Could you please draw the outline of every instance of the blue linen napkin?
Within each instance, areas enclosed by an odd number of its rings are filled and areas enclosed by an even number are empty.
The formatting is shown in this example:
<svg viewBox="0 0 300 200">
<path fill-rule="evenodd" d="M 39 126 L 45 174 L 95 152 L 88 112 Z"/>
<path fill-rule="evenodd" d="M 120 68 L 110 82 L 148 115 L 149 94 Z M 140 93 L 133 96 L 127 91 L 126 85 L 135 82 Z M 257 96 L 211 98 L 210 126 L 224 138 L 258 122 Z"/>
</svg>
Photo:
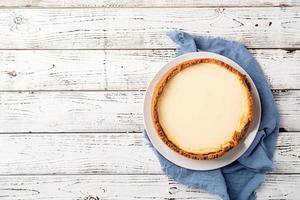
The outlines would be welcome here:
<svg viewBox="0 0 300 200">
<path fill-rule="evenodd" d="M 219 38 L 206 37 L 191 35 L 184 32 L 173 31 L 168 34 L 171 39 L 178 45 L 177 52 L 177 56 L 188 52 L 203 51 L 213 52 L 227 57 L 233 60 L 246 70 L 257 87 L 260 97 L 262 110 L 261 121 L 259 129 L 255 139 L 247 151 L 236 161 L 229 165 L 216 170 L 202 171 L 189 170 L 178 166 L 167 160 L 152 147 L 159 159 L 162 170 L 170 177 L 181 183 L 191 187 L 201 188 L 213 194 L 219 195 L 224 200 L 252 200 L 256 198 L 255 194 L 255 190 L 259 187 L 263 180 L 265 173 L 273 169 L 273 164 L 272 160 L 275 148 L 279 127 L 279 114 L 273 99 L 272 93 L 269 87 L 262 71 L 258 63 L 249 51 L 240 43 Z"/>
</svg>

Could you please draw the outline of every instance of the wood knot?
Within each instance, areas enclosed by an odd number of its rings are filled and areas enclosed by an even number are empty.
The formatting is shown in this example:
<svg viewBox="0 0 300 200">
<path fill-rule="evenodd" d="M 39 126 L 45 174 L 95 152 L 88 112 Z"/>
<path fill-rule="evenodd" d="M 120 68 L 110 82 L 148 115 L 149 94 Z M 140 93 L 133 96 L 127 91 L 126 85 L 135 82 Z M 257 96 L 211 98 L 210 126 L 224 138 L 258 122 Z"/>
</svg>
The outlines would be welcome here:
<svg viewBox="0 0 300 200">
<path fill-rule="evenodd" d="M 18 25 L 22 24 L 24 22 L 24 18 L 21 16 L 16 16 L 14 20 L 14 23 Z"/>
<path fill-rule="evenodd" d="M 178 189 L 176 186 L 171 186 L 169 189 L 169 194 L 174 194 L 180 191 Z"/>
<path fill-rule="evenodd" d="M 99 200 L 101 199 L 97 196 L 90 195 L 88 196 L 83 200 Z"/>
<path fill-rule="evenodd" d="M 41 30 L 40 29 L 40 28 L 34 24 L 31 23 L 29 19 L 28 19 L 23 16 L 19 15 L 17 16 L 13 16 L 12 21 L 10 25 L 10 30 L 13 32 L 21 33 L 24 34 L 24 33 L 29 34 L 35 33 Z"/>
<path fill-rule="evenodd" d="M 14 77 L 18 76 L 17 75 L 16 71 L 14 70 L 12 71 L 5 72 L 12 78 L 13 77 Z"/>
<path fill-rule="evenodd" d="M 225 8 L 216 8 L 215 11 L 216 12 L 221 14 L 222 13 L 225 11 Z"/>
</svg>

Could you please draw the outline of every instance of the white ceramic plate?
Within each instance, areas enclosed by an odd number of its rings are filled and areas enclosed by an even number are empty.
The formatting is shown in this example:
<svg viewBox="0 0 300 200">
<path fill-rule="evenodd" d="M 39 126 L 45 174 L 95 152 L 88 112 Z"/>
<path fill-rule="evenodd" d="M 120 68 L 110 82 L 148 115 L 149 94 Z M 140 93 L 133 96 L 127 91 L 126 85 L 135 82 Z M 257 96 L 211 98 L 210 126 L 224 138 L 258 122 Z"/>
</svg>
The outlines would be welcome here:
<svg viewBox="0 0 300 200">
<path fill-rule="evenodd" d="M 210 170 L 219 168 L 227 165 L 231 163 L 240 157 L 249 147 L 253 141 L 255 137 L 258 130 L 259 125 L 261 116 L 261 107 L 259 95 L 255 86 L 252 80 L 245 70 L 236 63 L 228 58 L 218 54 L 207 52 L 191 52 L 177 57 L 168 63 L 163 67 L 158 72 L 150 83 L 146 92 L 144 102 L 144 121 L 148 136 L 153 145 L 165 158 L 179 166 L 190 169 L 197 170 Z M 185 61 L 190 60 L 196 58 L 212 58 L 220 60 L 228 64 L 247 76 L 248 79 L 251 85 L 251 92 L 253 96 L 254 104 L 254 117 L 252 122 L 249 127 L 246 135 L 242 142 L 239 145 L 228 152 L 224 156 L 211 160 L 196 160 L 185 157 L 179 154 L 168 147 L 160 138 L 157 133 L 151 118 L 151 101 L 155 86 L 162 76 L 174 66 Z"/>
</svg>

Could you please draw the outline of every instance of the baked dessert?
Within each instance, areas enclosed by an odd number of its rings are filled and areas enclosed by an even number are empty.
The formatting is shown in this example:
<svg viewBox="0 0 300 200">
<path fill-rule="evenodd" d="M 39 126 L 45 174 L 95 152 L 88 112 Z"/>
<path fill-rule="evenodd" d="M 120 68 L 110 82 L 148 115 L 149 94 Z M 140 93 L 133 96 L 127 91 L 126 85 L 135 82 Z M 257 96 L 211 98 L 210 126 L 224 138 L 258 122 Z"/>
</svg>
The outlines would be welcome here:
<svg viewBox="0 0 300 200">
<path fill-rule="evenodd" d="M 208 159 L 213 159 L 221 156 L 231 149 L 237 146 L 245 134 L 250 123 L 253 117 L 253 101 L 250 90 L 250 85 L 245 75 L 244 75 L 229 65 L 219 60 L 208 58 L 203 59 L 195 59 L 184 62 L 175 66 L 165 74 L 157 84 L 153 95 L 152 104 L 152 118 L 157 132 L 162 140 L 172 149 L 180 154 L 193 159 L 203 160 Z"/>
</svg>

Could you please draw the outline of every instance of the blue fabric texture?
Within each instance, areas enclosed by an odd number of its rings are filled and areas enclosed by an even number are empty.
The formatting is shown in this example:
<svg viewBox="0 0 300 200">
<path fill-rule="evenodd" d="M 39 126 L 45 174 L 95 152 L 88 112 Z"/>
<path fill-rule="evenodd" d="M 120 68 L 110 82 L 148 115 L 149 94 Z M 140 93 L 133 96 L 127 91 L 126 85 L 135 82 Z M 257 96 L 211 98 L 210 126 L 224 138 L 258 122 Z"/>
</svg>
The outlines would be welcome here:
<svg viewBox="0 0 300 200">
<path fill-rule="evenodd" d="M 254 141 L 247 151 L 237 160 L 231 164 L 220 169 L 205 171 L 198 171 L 186 169 L 178 166 L 170 162 L 161 155 L 150 145 L 153 149 L 158 157 L 162 170 L 170 177 L 181 183 L 191 187 L 201 188 L 211 193 L 219 196 L 224 200 L 251 200 L 255 199 L 255 191 L 263 181 L 265 173 L 273 169 L 273 164 L 272 160 L 274 152 L 279 129 L 279 114 L 273 99 L 272 93 L 261 69 L 258 63 L 249 51 L 240 43 L 219 38 L 206 37 L 191 35 L 184 32 L 174 31 L 169 33 L 169 37 L 178 45 L 177 52 L 177 56 L 189 52 L 204 51 L 213 52 L 228 57 L 240 65 L 250 75 L 256 86 L 260 96 L 262 111 L 260 127 L 256 137 Z"/>
</svg>

